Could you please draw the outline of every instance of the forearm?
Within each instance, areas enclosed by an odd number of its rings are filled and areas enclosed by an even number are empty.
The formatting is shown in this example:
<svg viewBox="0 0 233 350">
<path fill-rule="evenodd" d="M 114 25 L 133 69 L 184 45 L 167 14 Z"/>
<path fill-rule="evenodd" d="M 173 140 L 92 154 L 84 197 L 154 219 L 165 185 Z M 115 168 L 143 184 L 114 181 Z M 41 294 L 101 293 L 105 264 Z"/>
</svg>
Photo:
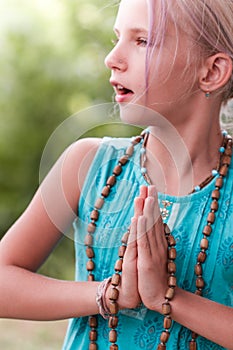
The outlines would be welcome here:
<svg viewBox="0 0 233 350">
<path fill-rule="evenodd" d="M 74 317 L 84 316 L 98 313 L 98 308 L 95 301 L 96 290 L 98 282 L 83 282 L 63 281 L 50 278 L 37 274 L 15 266 L 6 266 L 0 270 L 0 317 L 5 318 L 14 318 L 34 320 L 56 320 Z"/>
<path fill-rule="evenodd" d="M 233 308 L 227 307 L 223 305 L 219 304 L 185 291 L 181 289 L 177 288 L 176 294 L 173 301 L 171 302 L 172 308 L 172 318 L 177 322 L 208 339 L 230 350 L 233 350 Z"/>
</svg>

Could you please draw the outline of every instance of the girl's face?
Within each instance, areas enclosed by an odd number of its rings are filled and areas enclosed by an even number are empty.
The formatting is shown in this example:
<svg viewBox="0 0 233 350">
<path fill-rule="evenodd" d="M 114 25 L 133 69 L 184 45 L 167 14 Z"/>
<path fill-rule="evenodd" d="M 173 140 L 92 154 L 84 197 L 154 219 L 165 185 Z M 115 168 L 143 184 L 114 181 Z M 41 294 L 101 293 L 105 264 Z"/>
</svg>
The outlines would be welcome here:
<svg viewBox="0 0 233 350">
<path fill-rule="evenodd" d="M 187 68 L 187 56 L 192 43 L 185 34 L 179 31 L 179 37 L 177 37 L 176 29 L 174 24 L 168 22 L 164 43 L 162 49 L 155 47 L 152 56 L 149 67 L 149 73 L 148 88 L 146 92 L 145 66 L 146 58 L 148 34 L 148 9 L 146 0 L 122 0 L 119 9 L 115 24 L 114 30 L 116 35 L 116 45 L 106 58 L 105 63 L 111 70 L 111 76 L 110 81 L 116 93 L 115 99 L 121 106 L 121 103 L 132 103 L 148 107 L 167 117 L 174 112 L 174 107 L 177 112 L 178 104 L 184 104 L 193 94 L 197 89 L 197 85 L 191 88 L 193 81 L 193 76 L 184 73 L 184 69 Z M 159 13 L 159 4 L 156 9 L 155 20 L 155 28 L 156 26 L 156 17 Z M 192 60 L 189 64 L 190 72 L 192 70 Z"/>
</svg>

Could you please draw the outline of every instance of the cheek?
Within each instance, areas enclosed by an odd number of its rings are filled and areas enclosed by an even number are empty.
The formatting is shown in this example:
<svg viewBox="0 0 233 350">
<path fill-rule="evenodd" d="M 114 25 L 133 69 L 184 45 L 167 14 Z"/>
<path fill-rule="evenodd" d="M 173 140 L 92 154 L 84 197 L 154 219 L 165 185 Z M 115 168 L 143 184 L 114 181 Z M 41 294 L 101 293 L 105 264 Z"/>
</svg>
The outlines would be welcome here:
<svg viewBox="0 0 233 350">
<path fill-rule="evenodd" d="M 162 68 L 158 73 L 158 70 L 154 70 L 150 76 L 148 94 L 148 100 L 150 97 L 151 103 L 161 102 L 162 103 L 169 103 L 173 102 L 178 101 L 184 97 L 190 88 L 191 84 L 191 80 L 189 76 L 184 73 L 184 65 L 174 64 L 174 66 L 168 65 L 166 69 Z"/>
<path fill-rule="evenodd" d="M 145 66 L 141 67 L 136 67 L 132 73 L 132 74 L 134 78 L 135 87 L 135 91 L 137 91 L 141 92 L 145 91 L 146 87 L 146 79 Z"/>
<path fill-rule="evenodd" d="M 172 83 L 170 74 L 168 70 L 169 69 L 166 69 L 167 64 L 165 63 L 162 64 L 158 66 L 157 62 L 155 61 L 150 67 L 148 77 L 149 75 L 148 84 L 148 97 L 154 96 L 154 98 L 158 98 L 159 96 L 164 94 L 166 92 L 165 88 L 167 88 Z"/>
<path fill-rule="evenodd" d="M 166 96 L 171 97 L 171 95 L 183 95 L 192 85 L 194 81 L 194 77 L 196 69 L 196 63 L 194 58 L 188 56 L 189 49 L 185 50 L 184 48 L 177 47 L 178 52 L 176 56 L 175 50 L 172 46 L 170 50 L 166 49 L 161 54 L 159 59 L 156 55 L 152 60 L 149 69 L 149 85 L 154 94 L 158 96 Z"/>
</svg>

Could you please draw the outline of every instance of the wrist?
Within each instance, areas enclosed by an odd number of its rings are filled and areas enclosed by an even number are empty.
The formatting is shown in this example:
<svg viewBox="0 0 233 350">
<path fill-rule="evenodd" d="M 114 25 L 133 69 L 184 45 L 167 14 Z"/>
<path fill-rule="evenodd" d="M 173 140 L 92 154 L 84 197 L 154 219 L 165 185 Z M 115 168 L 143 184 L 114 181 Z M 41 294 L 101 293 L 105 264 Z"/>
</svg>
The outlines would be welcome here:
<svg viewBox="0 0 233 350">
<path fill-rule="evenodd" d="M 105 279 L 98 285 L 96 293 L 96 303 L 98 307 L 99 311 L 99 313 L 102 317 L 106 319 L 109 317 L 110 313 L 110 306 L 108 302 L 109 298 L 107 292 L 108 288 L 109 289 L 111 282 L 111 277 Z"/>
</svg>

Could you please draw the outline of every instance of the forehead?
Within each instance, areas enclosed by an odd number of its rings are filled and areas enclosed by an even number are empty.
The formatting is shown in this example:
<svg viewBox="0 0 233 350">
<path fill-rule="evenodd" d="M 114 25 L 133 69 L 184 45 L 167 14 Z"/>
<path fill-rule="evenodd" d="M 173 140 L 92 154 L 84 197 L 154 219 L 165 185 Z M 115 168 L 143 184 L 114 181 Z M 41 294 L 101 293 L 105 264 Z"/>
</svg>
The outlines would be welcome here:
<svg viewBox="0 0 233 350">
<path fill-rule="evenodd" d="M 162 2 L 158 0 L 121 0 L 119 8 L 114 27 L 116 31 L 129 30 L 136 32 L 138 28 L 138 32 L 156 32 L 156 34 L 160 36 L 169 35 L 173 36 L 176 32 L 173 21 L 169 20 L 171 19 L 168 11 L 164 7 L 162 10 Z M 172 8 L 171 4 L 174 0 L 169 0 L 170 4 L 169 8 Z"/>
<path fill-rule="evenodd" d="M 119 6 L 119 8 L 115 23 L 115 28 L 129 27 L 135 27 L 133 28 L 141 27 L 147 29 L 148 27 L 148 11 L 147 0 L 122 0 Z"/>
</svg>

